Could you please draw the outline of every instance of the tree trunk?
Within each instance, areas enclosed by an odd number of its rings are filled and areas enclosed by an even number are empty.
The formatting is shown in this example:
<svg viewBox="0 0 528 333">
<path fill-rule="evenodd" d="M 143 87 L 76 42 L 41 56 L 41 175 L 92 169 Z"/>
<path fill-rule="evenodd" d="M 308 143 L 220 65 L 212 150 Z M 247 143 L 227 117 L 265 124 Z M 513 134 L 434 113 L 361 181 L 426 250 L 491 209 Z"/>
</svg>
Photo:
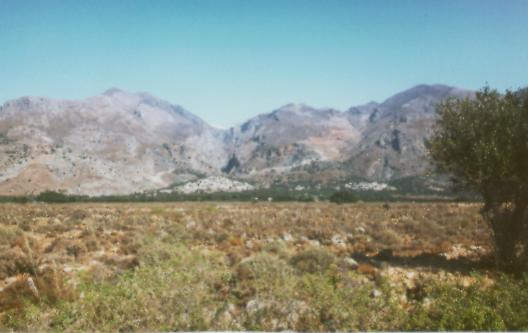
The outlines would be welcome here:
<svg viewBox="0 0 528 333">
<path fill-rule="evenodd" d="M 509 272 L 521 272 L 527 270 L 528 249 L 527 247 L 528 243 L 526 223 L 526 219 L 527 203 L 523 202 L 510 205 L 494 205 L 486 204 L 483 210 L 484 217 L 492 228 L 495 245 L 495 253 L 496 263 L 499 269 Z"/>
</svg>

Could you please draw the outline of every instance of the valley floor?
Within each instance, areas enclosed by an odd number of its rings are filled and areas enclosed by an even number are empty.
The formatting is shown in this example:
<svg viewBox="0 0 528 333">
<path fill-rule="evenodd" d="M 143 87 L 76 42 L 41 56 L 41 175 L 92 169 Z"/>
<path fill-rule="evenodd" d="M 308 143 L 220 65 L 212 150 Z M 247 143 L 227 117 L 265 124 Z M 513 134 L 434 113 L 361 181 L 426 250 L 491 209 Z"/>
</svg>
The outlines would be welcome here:
<svg viewBox="0 0 528 333">
<path fill-rule="evenodd" d="M 515 330 L 528 328 L 528 280 L 504 276 L 494 271 L 488 228 L 480 218 L 478 204 L 446 203 L 413 204 L 409 203 L 361 203 L 340 205 L 325 203 L 136 203 L 132 204 L 0 204 L 0 330 L 88 330 L 93 331 L 138 330 L 161 331 L 188 330 L 296 330 L 304 331 L 357 330 Z"/>
</svg>

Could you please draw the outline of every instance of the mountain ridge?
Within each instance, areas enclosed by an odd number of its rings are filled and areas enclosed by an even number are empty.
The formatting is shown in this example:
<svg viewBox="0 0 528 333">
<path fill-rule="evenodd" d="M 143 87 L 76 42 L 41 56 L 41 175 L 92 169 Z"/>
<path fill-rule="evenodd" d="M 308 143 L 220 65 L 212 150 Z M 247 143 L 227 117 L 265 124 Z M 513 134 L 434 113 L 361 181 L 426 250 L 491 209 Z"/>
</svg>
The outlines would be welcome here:
<svg viewBox="0 0 528 333">
<path fill-rule="evenodd" d="M 0 108 L 0 194 L 9 195 L 36 193 L 46 190 L 59 190 L 74 194 L 122 194 L 154 190 L 196 179 L 203 175 L 212 176 L 224 175 L 263 184 L 294 179 L 324 180 L 352 175 L 375 181 L 384 181 L 423 173 L 427 164 L 423 142 L 429 133 L 434 119 L 434 105 L 449 96 L 462 97 L 472 96 L 470 91 L 443 85 L 418 85 L 392 96 L 381 103 L 372 102 L 341 111 L 333 108 L 315 108 L 302 103 L 289 103 L 270 112 L 257 115 L 238 125 L 225 130 L 215 128 L 183 107 L 155 97 L 146 92 L 130 93 L 113 87 L 99 95 L 77 100 L 64 100 L 26 96 L 6 101 Z M 330 171 L 321 172 L 321 164 Z"/>
</svg>

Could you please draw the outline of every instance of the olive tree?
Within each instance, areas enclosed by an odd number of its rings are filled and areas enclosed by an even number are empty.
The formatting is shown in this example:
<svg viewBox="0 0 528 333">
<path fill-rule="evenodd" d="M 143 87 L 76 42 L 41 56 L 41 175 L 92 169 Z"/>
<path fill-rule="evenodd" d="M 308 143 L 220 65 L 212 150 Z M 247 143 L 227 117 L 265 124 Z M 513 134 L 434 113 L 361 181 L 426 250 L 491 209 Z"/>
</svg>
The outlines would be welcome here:
<svg viewBox="0 0 528 333">
<path fill-rule="evenodd" d="M 528 267 L 528 92 L 520 90 L 516 92 L 508 91 L 503 95 L 487 87 L 476 93 L 474 97 L 462 99 L 449 99 L 438 106 L 438 119 L 429 143 L 429 151 L 433 162 L 439 170 L 450 174 L 461 184 L 480 193 L 484 202 L 481 213 L 491 228 L 495 245 L 495 257 L 500 268 L 510 271 L 525 271 Z"/>
</svg>

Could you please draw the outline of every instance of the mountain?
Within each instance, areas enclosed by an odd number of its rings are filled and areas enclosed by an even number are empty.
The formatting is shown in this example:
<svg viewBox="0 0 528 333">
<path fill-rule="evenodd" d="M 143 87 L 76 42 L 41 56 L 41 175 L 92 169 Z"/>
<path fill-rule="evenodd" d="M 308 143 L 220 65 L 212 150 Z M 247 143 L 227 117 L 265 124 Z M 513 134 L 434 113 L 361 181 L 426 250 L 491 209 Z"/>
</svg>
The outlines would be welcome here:
<svg viewBox="0 0 528 333">
<path fill-rule="evenodd" d="M 332 109 L 316 109 L 300 104 L 290 104 L 270 113 L 253 118 L 237 128 L 231 130 L 234 153 L 240 165 L 237 169 L 240 176 L 283 179 L 296 180 L 314 180 L 323 181 L 329 178 L 352 175 L 375 181 L 385 181 L 396 178 L 422 174 L 426 171 L 427 163 L 425 156 L 425 140 L 430 135 L 435 116 L 435 106 L 448 97 L 462 97 L 471 96 L 472 92 L 442 85 L 419 85 L 389 98 L 381 104 L 373 102 L 365 105 L 349 108 L 345 113 Z"/>
<path fill-rule="evenodd" d="M 183 109 L 145 93 L 133 94 L 116 89 L 112 89 L 99 96 L 77 101 L 58 100 L 36 97 L 24 97 L 6 102 L 0 109 L 0 193 L 9 195 L 31 193 L 46 190 L 62 190 L 77 194 L 91 194 L 132 193 L 160 188 L 178 180 L 194 179 L 196 173 L 212 174 L 226 163 L 222 132 L 212 128 L 202 120 Z"/>
<path fill-rule="evenodd" d="M 230 130 L 228 142 L 240 165 L 237 171 L 242 174 L 251 174 L 260 173 L 270 169 L 286 171 L 296 166 L 306 164 L 313 161 L 328 160 L 337 161 L 342 159 L 346 156 L 350 147 L 356 145 L 361 138 L 361 125 L 354 123 L 356 116 L 332 109 L 317 109 L 301 104 L 288 104 L 268 114 L 261 115 L 251 119 L 240 126 Z"/>
<path fill-rule="evenodd" d="M 463 98 L 472 96 L 472 92 L 443 85 L 420 85 L 395 95 L 375 107 L 369 117 L 369 121 L 362 132 L 362 138 L 360 142 L 354 149 L 346 164 L 349 169 L 354 170 L 357 175 L 362 176 L 368 179 L 385 181 L 391 179 L 423 174 L 426 170 L 428 165 L 425 155 L 426 151 L 425 145 L 426 139 L 430 136 L 436 115 L 436 105 L 449 97 Z"/>
<path fill-rule="evenodd" d="M 36 193 L 46 190 L 65 191 L 69 193 L 94 195 L 141 192 L 168 187 L 207 176 L 227 175 L 256 183 L 286 182 L 296 180 L 326 181 L 351 176 L 384 181 L 423 174 L 427 167 L 424 144 L 435 118 L 435 105 L 449 96 L 460 97 L 471 96 L 472 92 L 442 85 L 420 85 L 395 95 L 381 103 L 374 102 L 340 111 L 330 108 L 318 109 L 302 104 L 288 104 L 273 111 L 250 119 L 241 125 L 227 130 L 217 130 L 181 107 L 156 98 L 146 93 L 130 93 L 113 88 L 98 96 L 80 100 L 56 100 L 40 97 L 24 97 L 9 101 L 0 107 L 0 195 L 10 195 Z"/>
</svg>

